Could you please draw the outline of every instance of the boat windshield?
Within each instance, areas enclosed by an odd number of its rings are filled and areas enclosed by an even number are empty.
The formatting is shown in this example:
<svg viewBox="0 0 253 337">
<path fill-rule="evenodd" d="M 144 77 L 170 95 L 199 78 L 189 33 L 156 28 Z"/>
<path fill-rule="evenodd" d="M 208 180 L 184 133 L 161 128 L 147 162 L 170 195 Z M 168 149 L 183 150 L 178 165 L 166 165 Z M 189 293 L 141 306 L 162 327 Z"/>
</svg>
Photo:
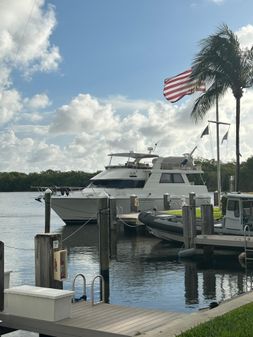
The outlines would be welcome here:
<svg viewBox="0 0 253 337">
<path fill-rule="evenodd" d="M 92 180 L 91 182 L 88 186 L 88 188 L 114 188 L 118 189 L 131 188 L 143 188 L 145 184 L 145 180 L 140 180 L 112 179 L 98 179 L 96 180 Z"/>
<path fill-rule="evenodd" d="M 195 174 L 186 174 L 186 175 L 188 179 L 190 184 L 193 185 L 205 185 L 205 182 L 204 182 L 202 174 L 198 173 L 193 173 Z"/>
</svg>

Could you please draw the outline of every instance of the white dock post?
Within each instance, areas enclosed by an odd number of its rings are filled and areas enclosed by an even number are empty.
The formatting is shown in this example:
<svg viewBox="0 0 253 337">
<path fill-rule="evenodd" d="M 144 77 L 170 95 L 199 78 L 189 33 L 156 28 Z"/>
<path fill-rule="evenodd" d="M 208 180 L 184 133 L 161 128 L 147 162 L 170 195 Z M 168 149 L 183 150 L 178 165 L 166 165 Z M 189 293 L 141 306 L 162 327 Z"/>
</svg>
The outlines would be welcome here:
<svg viewBox="0 0 253 337">
<path fill-rule="evenodd" d="M 164 210 L 169 210 L 170 208 L 170 195 L 167 193 L 166 192 L 163 196 L 163 200 Z"/>
<path fill-rule="evenodd" d="M 133 213 L 137 213 L 138 211 L 139 201 L 137 196 L 135 195 L 131 195 L 130 198 L 130 212 Z"/>
<path fill-rule="evenodd" d="M 219 192 L 218 191 L 214 191 L 214 206 L 219 206 L 220 202 L 219 201 Z"/>
</svg>

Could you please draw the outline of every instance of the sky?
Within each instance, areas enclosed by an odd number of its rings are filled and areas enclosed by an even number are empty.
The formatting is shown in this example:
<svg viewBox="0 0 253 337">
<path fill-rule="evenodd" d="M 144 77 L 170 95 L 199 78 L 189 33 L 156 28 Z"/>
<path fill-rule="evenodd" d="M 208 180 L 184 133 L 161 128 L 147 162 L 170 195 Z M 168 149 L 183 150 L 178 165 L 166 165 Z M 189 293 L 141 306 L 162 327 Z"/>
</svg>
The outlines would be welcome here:
<svg viewBox="0 0 253 337">
<path fill-rule="evenodd" d="M 251 47 L 253 43 L 253 0 L 50 0 L 0 0 L 0 171 L 39 172 L 49 169 L 65 171 L 76 170 L 95 172 L 108 164 L 108 154 L 118 152 L 146 152 L 148 147 L 155 147 L 155 153 L 163 156 L 188 154 L 196 147 L 194 158 L 216 159 L 216 143 L 215 124 L 210 122 L 210 134 L 201 138 L 201 134 L 210 120 L 215 120 L 215 109 L 210 109 L 205 118 L 197 123 L 191 117 L 191 110 L 198 93 L 188 96 L 173 104 L 163 97 L 163 80 L 189 69 L 200 48 L 200 41 L 212 34 L 224 23 L 237 35 L 242 47 Z M 235 161 L 235 100 L 229 91 L 219 103 L 220 122 L 231 123 L 220 127 L 220 139 L 229 129 L 228 140 L 220 144 L 220 154 L 222 162 Z M 253 155 L 252 123 L 253 119 L 253 89 L 246 89 L 241 102 L 240 152 L 242 162 Z"/>
</svg>

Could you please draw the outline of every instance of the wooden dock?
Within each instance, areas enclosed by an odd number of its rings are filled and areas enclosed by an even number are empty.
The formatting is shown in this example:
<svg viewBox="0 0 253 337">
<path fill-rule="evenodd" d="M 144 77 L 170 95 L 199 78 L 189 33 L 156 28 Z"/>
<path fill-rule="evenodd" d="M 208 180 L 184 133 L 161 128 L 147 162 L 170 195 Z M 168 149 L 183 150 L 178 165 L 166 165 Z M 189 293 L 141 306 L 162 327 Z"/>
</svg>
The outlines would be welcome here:
<svg viewBox="0 0 253 337">
<path fill-rule="evenodd" d="M 198 245 L 210 245 L 216 247 L 240 248 L 244 249 L 245 245 L 245 240 L 244 236 L 230 235 L 225 235 L 214 234 L 210 235 L 197 235 L 194 240 L 195 244 Z M 247 237 L 247 247 L 253 249 L 253 237 Z"/>
<path fill-rule="evenodd" d="M 145 334 L 170 323 L 189 317 L 189 314 L 181 313 L 150 310 L 135 308 L 124 307 L 116 305 L 102 303 L 92 306 L 90 303 L 84 302 L 72 304 L 72 317 L 67 319 L 61 320 L 56 322 L 52 322 L 10 315 L 6 313 L 0 313 L 1 320 L 0 327 L 6 327 L 35 332 L 48 336 L 71 337 L 79 336 L 86 337 L 112 337 L 135 336 Z"/>
<path fill-rule="evenodd" d="M 89 303 L 81 302 L 72 305 L 72 317 L 61 321 L 53 322 L 14 316 L 6 313 L 0 313 L 0 318 L 2 321 L 0 324 L 0 334 L 9 333 L 8 328 L 24 330 L 39 333 L 46 337 L 56 336 L 57 337 L 124 337 L 128 336 L 157 337 L 173 337 L 199 324 L 213 319 L 241 306 L 252 302 L 252 291 L 222 302 L 218 307 L 211 310 L 207 309 L 191 313 L 176 313 L 125 307 L 103 303 L 93 306 Z"/>
</svg>

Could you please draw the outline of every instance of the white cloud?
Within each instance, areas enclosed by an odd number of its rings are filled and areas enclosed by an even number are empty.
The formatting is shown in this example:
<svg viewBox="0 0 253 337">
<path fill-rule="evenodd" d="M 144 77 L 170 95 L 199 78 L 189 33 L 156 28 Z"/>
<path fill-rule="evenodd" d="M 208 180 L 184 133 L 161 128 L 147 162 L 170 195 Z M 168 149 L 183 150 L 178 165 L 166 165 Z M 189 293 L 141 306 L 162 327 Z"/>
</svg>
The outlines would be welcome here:
<svg viewBox="0 0 253 337">
<path fill-rule="evenodd" d="M 114 115 L 111 104 L 102 104 L 96 99 L 87 94 L 80 94 L 71 101 L 69 105 L 65 105 L 60 108 L 56 111 L 56 116 L 55 120 L 50 129 L 51 133 L 74 133 L 86 131 L 87 133 L 94 132 L 98 130 L 102 131 L 106 130 L 110 133 L 110 130 L 114 128 L 117 123 L 117 117 Z"/>
<path fill-rule="evenodd" d="M 241 46 L 245 48 L 251 48 L 253 44 L 253 25 L 249 25 L 251 24 L 244 26 L 237 31 L 236 33 L 239 39 Z"/>
<path fill-rule="evenodd" d="M 48 96 L 45 94 L 37 94 L 30 98 L 25 98 L 24 101 L 25 106 L 31 110 L 43 109 L 49 106 L 51 103 L 49 100 Z"/>
<path fill-rule="evenodd" d="M 61 58 L 58 47 L 51 44 L 49 39 L 56 25 L 56 20 L 53 6 L 48 5 L 46 8 L 44 0 L 24 0 L 20 1 L 12 0 L 2 0 L 0 4 L 0 64 L 1 72 L 5 76 L 1 77 L 0 85 L 8 87 L 11 83 L 11 74 L 14 69 L 20 70 L 23 75 L 29 77 L 35 72 L 40 71 L 45 72 L 52 71 L 57 69 Z"/>
<path fill-rule="evenodd" d="M 22 105 L 21 98 L 19 94 L 16 90 L 12 89 L 14 90 L 4 90 L 0 91 L 0 124 L 4 124 L 8 122 L 17 114 L 21 111 Z"/>
<path fill-rule="evenodd" d="M 5 170 L 9 168 L 25 171 L 39 171 L 49 169 L 95 171 L 104 167 L 108 162 L 107 153 L 132 150 L 137 151 L 146 151 L 148 146 L 154 146 L 158 142 L 157 151 L 160 155 L 180 155 L 186 152 L 190 152 L 198 144 L 195 156 L 211 159 L 216 157 L 216 142 L 215 125 L 210 123 L 210 135 L 200 139 L 201 134 L 209 120 L 215 120 L 215 106 L 210 110 L 204 120 L 197 124 L 189 117 L 194 97 L 190 96 L 180 105 L 173 105 L 165 101 L 149 102 L 143 102 L 146 108 L 138 112 L 139 101 L 130 100 L 131 108 L 126 116 L 121 116 L 118 109 L 108 100 L 106 104 L 95 98 L 81 93 L 68 104 L 58 109 L 55 114 L 55 119 L 51 126 L 28 125 L 16 126 L 12 131 L 0 133 L 0 146 L 1 156 L 0 169 Z M 235 157 L 235 101 L 230 91 L 219 103 L 221 121 L 231 123 L 228 140 L 223 143 L 220 149 L 222 161 L 232 161 Z M 242 98 L 241 115 L 241 145 L 242 161 L 252 155 L 253 141 L 251 135 L 251 109 L 253 98 L 253 91 L 248 89 Z M 220 126 L 220 141 L 227 130 L 227 126 Z"/>
</svg>

